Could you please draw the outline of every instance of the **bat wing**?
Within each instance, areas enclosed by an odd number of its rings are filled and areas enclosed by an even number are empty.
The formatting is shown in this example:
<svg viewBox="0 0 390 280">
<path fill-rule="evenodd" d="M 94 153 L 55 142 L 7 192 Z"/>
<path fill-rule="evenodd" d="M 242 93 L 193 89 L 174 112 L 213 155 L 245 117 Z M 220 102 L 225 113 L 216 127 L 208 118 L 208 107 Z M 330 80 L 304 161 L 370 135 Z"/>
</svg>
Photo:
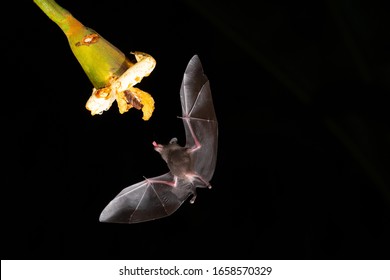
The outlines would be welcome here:
<svg viewBox="0 0 390 280">
<path fill-rule="evenodd" d="M 218 130 L 218 125 L 213 103 L 208 77 L 203 72 L 203 68 L 198 56 L 195 54 L 189 62 L 185 71 L 181 87 L 180 94 L 182 109 L 182 116 L 184 124 L 186 137 L 186 147 L 195 149 L 192 156 L 194 170 L 204 179 L 208 181 L 212 178 L 215 168 L 217 156 Z"/>
<path fill-rule="evenodd" d="M 119 223 L 135 223 L 147 221 L 169 216 L 178 209 L 181 205 L 193 192 L 193 188 L 190 184 L 177 187 L 172 186 L 174 179 L 172 173 L 166 173 L 166 174 L 145 180 L 130 186 L 122 190 L 105 208 L 102 212 L 99 218 L 100 222 Z"/>
</svg>

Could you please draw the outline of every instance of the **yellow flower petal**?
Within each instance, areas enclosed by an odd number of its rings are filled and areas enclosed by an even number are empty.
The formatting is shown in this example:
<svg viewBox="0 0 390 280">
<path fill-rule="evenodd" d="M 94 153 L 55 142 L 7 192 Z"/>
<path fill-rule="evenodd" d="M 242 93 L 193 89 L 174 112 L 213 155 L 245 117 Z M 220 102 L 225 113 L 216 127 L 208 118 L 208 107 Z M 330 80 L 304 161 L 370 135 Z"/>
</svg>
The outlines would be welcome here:
<svg viewBox="0 0 390 280">
<path fill-rule="evenodd" d="M 123 114 L 133 107 L 137 109 L 142 109 L 143 113 L 143 120 L 149 120 L 154 110 L 154 101 L 151 95 L 133 86 L 141 81 L 145 77 L 150 75 L 156 64 L 155 60 L 149 54 L 138 52 L 133 52 L 138 62 L 131 66 L 118 78 L 111 77 L 110 84 L 105 87 L 98 90 L 94 89 L 92 95 L 87 102 L 86 108 L 91 111 L 91 115 L 101 114 L 110 108 L 112 103 L 116 98 L 120 114 Z"/>
</svg>

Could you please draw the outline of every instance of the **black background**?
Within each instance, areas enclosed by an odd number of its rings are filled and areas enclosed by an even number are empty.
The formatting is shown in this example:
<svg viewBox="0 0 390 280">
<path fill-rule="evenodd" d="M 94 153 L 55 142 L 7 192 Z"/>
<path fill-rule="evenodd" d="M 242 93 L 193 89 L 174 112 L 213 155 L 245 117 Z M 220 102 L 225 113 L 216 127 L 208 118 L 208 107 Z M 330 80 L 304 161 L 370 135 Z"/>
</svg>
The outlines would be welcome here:
<svg viewBox="0 0 390 280">
<path fill-rule="evenodd" d="M 93 87 L 71 52 L 64 34 L 31 0 L 4 8 L 3 13 L 10 11 L 10 18 L 3 26 L 2 44 L 4 57 L 2 88 L 3 139 L 2 214 L 2 259 L 388 259 L 390 246 L 390 160 L 390 125 L 389 110 L 390 78 L 390 10 L 378 0 L 276 1 L 172 1 L 57 1 L 84 24 L 92 28 L 124 52 L 141 51 L 151 54 L 157 61 L 156 70 L 138 86 L 154 96 L 157 108 L 148 122 L 141 120 L 142 113 L 134 109 L 121 116 L 115 104 L 101 116 L 92 116 L 84 107 Z M 180 113 L 179 90 L 183 73 L 189 59 L 197 53 L 210 80 L 219 126 L 219 154 L 211 190 L 200 189 L 195 205 L 186 203 L 170 217 L 146 223 L 125 225 L 99 223 L 98 217 L 105 205 L 123 188 L 144 178 L 166 173 L 167 167 L 150 143 L 154 140 L 164 143 L 173 137 L 184 138 L 184 127 L 177 117 Z"/>
</svg>

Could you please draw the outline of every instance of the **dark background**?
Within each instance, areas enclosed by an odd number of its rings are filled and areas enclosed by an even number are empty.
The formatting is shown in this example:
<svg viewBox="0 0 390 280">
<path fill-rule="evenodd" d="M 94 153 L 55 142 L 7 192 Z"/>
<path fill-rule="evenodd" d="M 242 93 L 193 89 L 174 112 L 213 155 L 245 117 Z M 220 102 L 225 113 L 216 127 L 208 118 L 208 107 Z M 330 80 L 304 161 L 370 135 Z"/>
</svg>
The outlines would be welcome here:
<svg viewBox="0 0 390 280">
<path fill-rule="evenodd" d="M 151 54 L 157 60 L 157 66 L 150 76 L 142 81 L 140 88 L 151 93 L 157 105 L 150 121 L 143 121 L 141 112 L 134 109 L 121 116 L 115 104 L 101 116 L 91 116 L 84 106 L 92 91 L 92 85 L 74 57 L 62 32 L 33 2 L 24 1 L 4 8 L 3 13 L 10 11 L 11 19 L 3 24 L 2 41 L 4 56 L 2 90 L 3 155 L 2 206 L 2 259 L 389 259 L 390 241 L 390 125 L 389 110 L 390 78 L 390 10 L 378 0 L 274 1 L 210 1 L 206 0 L 166 1 L 57 1 L 84 24 L 92 28 L 124 52 L 141 51 Z M 200 189 L 194 206 L 186 202 L 170 217 L 146 223 L 125 225 L 99 223 L 98 218 L 103 208 L 123 188 L 144 178 L 166 173 L 167 167 L 150 143 L 154 140 L 164 143 L 173 137 L 184 138 L 184 127 L 176 116 L 180 115 L 179 90 L 183 73 L 189 59 L 197 53 L 210 80 L 219 126 L 219 154 L 211 190 Z"/>
</svg>

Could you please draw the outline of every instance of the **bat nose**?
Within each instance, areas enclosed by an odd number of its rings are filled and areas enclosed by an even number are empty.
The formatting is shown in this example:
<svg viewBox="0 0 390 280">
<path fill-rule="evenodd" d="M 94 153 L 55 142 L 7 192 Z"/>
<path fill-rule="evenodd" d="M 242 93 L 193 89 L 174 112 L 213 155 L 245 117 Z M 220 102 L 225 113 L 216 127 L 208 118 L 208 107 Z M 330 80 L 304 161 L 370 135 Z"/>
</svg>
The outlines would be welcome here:
<svg viewBox="0 0 390 280">
<path fill-rule="evenodd" d="M 158 142 L 153 141 L 152 143 L 154 147 L 154 151 L 155 150 L 160 153 L 162 151 L 163 147 L 163 145 L 156 143 Z"/>
</svg>

